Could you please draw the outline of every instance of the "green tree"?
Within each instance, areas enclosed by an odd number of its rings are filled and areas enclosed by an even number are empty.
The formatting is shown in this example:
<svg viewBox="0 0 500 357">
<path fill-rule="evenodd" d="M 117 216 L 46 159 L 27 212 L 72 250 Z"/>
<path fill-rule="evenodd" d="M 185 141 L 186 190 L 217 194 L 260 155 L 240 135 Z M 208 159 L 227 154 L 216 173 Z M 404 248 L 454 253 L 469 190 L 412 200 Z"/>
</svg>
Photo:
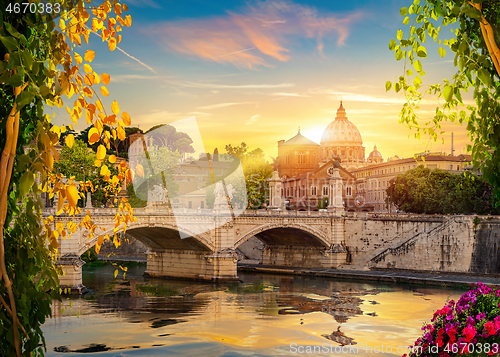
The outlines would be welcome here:
<svg viewBox="0 0 500 357">
<path fill-rule="evenodd" d="M 60 299 L 58 272 L 53 262 L 57 260 L 58 236 L 68 237 L 77 230 L 72 225 L 56 224 L 53 230 L 53 217 L 41 220 L 42 203 L 40 197 L 42 191 L 59 197 L 59 211 L 67 213 L 70 217 L 81 212 L 77 206 L 80 195 L 73 180 L 64 183 L 62 174 L 53 175 L 53 163 L 59 159 L 54 146 L 67 128 L 50 124 L 50 117 L 44 113 L 44 105 L 63 107 L 62 96 L 76 96 L 69 117 L 76 124 L 84 110 L 88 121 L 100 123 L 92 136 L 92 142 L 102 141 L 108 147 L 113 136 L 102 130 L 102 115 L 107 122 L 114 122 L 117 138 L 124 138 L 124 126 L 130 124 L 130 117 L 124 111 L 119 122 L 116 117 L 120 113 L 118 103 L 113 102 L 111 109 L 115 117 L 108 115 L 100 102 L 91 103 L 98 76 L 89 65 L 96 53 L 88 49 L 83 56 L 73 51 L 83 41 L 87 42 L 92 30 L 108 42 L 109 50 L 114 50 L 119 39 L 116 26 L 131 26 L 131 17 L 119 14 L 128 9 L 118 3 L 106 2 L 92 11 L 87 2 L 79 1 L 75 6 L 72 1 L 62 0 L 50 3 L 52 11 L 18 13 L 20 3 L 0 1 L 0 113 L 0 314 L 0 354 L 5 356 L 43 354 L 45 346 L 41 325 L 51 313 L 50 306 L 53 299 Z M 130 178 L 132 173 L 121 166 L 120 177 L 111 177 L 106 165 L 101 165 L 101 173 L 114 188 L 126 178 Z M 58 19 L 58 27 L 50 15 L 66 11 L 66 16 Z M 71 147 L 75 135 L 69 133 L 64 141 Z M 101 79 L 106 86 L 109 82 L 109 76 L 102 73 Z M 86 215 L 92 235 L 96 227 Z M 131 208 L 123 203 L 120 208 L 131 214 Z M 85 73 L 79 72 L 84 60 Z M 38 9 L 42 2 L 34 1 Z M 107 93 L 107 89 L 101 87 L 101 93 Z"/>
<path fill-rule="evenodd" d="M 471 154 L 476 168 L 480 167 L 486 180 L 493 186 L 492 198 L 496 205 L 500 205 L 500 120 L 500 49 L 500 2 L 495 0 L 490 1 L 478 0 L 424 0 L 421 5 L 419 0 L 414 0 L 413 4 L 400 10 L 405 25 L 409 31 L 397 30 L 397 39 L 390 40 L 389 49 L 395 52 L 396 59 L 404 61 L 404 72 L 393 85 L 389 80 L 386 84 L 386 91 L 393 87 L 396 92 L 403 91 L 407 101 L 402 108 L 400 122 L 415 130 L 415 137 L 419 139 L 422 133 L 431 136 L 435 141 L 442 132 L 441 123 L 445 120 L 467 125 L 468 134 L 472 144 L 467 147 Z M 424 86 L 423 79 L 425 73 L 422 62 L 427 56 L 426 42 L 429 38 L 437 42 L 439 55 L 444 58 L 448 48 L 454 55 L 455 74 L 441 83 Z M 436 115 L 426 123 L 419 122 L 418 111 L 422 99 L 425 93 L 445 99 L 442 105 L 436 108 Z M 461 95 L 471 90 L 476 106 L 465 106 Z M 451 38 L 447 39 L 441 31 L 452 26 Z"/>
<path fill-rule="evenodd" d="M 266 161 L 264 152 L 259 148 L 253 150 L 249 152 L 246 143 L 243 142 L 239 145 L 234 147 L 230 144 L 225 146 L 226 153 L 219 156 L 219 160 L 231 160 L 236 167 L 241 163 L 245 177 L 246 195 L 244 186 L 237 183 L 232 183 L 236 192 L 235 197 L 235 201 L 239 206 L 246 203 L 238 200 L 238 197 L 247 197 L 246 207 L 253 209 L 259 209 L 265 204 L 268 196 L 267 180 L 271 178 L 273 170 L 271 165 Z M 214 197 L 212 192 L 206 192 L 206 199 L 208 207 L 213 207 Z M 239 160 L 233 161 L 229 155 L 236 156 Z M 215 182 L 225 178 L 215 176 Z M 208 184 L 212 184 L 211 178 Z"/>
<path fill-rule="evenodd" d="M 394 204 L 399 210 L 410 213 L 441 214 L 497 214 L 500 209 L 492 207 L 492 190 L 491 186 L 473 173 L 467 172 L 459 175 L 438 169 L 431 170 L 421 165 L 416 168 L 399 175 L 391 181 L 386 191 L 387 195 L 387 203 Z"/>
</svg>

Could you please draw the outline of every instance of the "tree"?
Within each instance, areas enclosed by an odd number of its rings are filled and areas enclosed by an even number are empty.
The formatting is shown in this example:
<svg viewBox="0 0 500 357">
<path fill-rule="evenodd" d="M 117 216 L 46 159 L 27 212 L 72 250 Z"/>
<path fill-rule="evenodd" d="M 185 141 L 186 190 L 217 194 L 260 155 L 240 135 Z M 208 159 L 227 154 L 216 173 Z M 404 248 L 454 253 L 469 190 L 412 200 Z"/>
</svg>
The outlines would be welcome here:
<svg viewBox="0 0 500 357">
<path fill-rule="evenodd" d="M 243 142 L 239 145 L 234 147 L 230 144 L 225 146 L 226 153 L 218 156 L 222 159 L 231 160 L 237 166 L 241 163 L 245 177 L 246 193 L 244 187 L 236 182 L 232 183 L 236 192 L 234 202 L 239 205 L 246 204 L 247 208 L 256 209 L 261 208 L 266 202 L 268 195 L 268 190 L 266 181 L 271 178 L 273 170 L 270 164 L 266 161 L 264 152 L 259 148 L 253 150 L 249 152 L 246 143 Z M 212 192 L 206 192 L 206 199 L 208 207 L 213 207 L 214 197 Z M 225 177 L 215 177 L 213 181 L 217 182 Z M 241 197 L 247 197 L 247 202 L 237 200 Z M 213 184 L 210 178 L 208 185 Z M 233 160 L 235 155 L 239 160 Z"/>
<path fill-rule="evenodd" d="M 459 175 L 438 169 L 431 170 L 420 165 L 416 168 L 405 172 L 392 179 L 386 191 L 387 195 L 387 203 L 395 205 L 399 210 L 412 213 L 439 214 L 494 214 L 499 213 L 500 209 L 492 207 L 492 190 L 490 185 L 469 171 Z"/>
<path fill-rule="evenodd" d="M 88 214 L 81 223 L 70 221 L 53 225 L 54 216 L 42 221 L 40 193 L 47 192 L 50 196 L 58 195 L 58 211 L 73 216 L 79 213 L 78 201 L 83 195 L 77 188 L 73 179 L 63 180 L 63 175 L 54 173 L 53 168 L 59 157 L 54 146 L 67 129 L 73 129 L 71 125 L 59 127 L 50 123 L 50 117 L 44 113 L 44 105 L 64 107 L 63 97 L 75 99 L 72 108 L 67 107 L 70 119 L 76 124 L 84 111 L 87 122 L 96 125 L 89 132 L 89 143 L 101 142 L 97 149 L 97 165 L 110 190 L 118 191 L 123 180 L 131 180 L 133 173 L 121 164 L 119 175 L 112 175 L 104 160 L 106 150 L 114 140 L 123 140 L 125 135 L 124 127 L 130 124 L 130 116 L 125 112 L 120 113 L 118 103 L 113 101 L 110 115 L 99 99 L 93 85 L 102 83 L 100 92 L 104 96 L 109 95 L 105 85 L 109 84 L 110 76 L 104 73 L 99 76 L 90 65 L 95 55 L 95 51 L 87 50 L 83 56 L 74 51 L 84 40 L 87 44 L 92 31 L 99 35 L 112 52 L 120 41 L 122 27 L 131 25 L 131 15 L 120 16 L 128 7 L 107 1 L 97 7 L 80 0 L 74 5 L 70 0 L 62 0 L 55 3 L 34 3 L 44 7 L 44 11 L 18 13 L 20 3 L 2 1 L 0 16 L 0 119 L 0 328 L 1 354 L 10 356 L 35 353 L 43 355 L 45 343 L 40 326 L 50 314 L 51 300 L 60 298 L 58 271 L 53 263 L 57 258 L 58 236 L 68 237 L 81 225 L 89 229 L 92 237 L 96 228 Z M 134 219 L 130 205 L 120 201 L 117 217 L 120 224 Z M 74 135 L 70 133 L 64 140 L 70 148 L 74 144 Z M 104 123 L 111 126 L 111 131 L 102 130 Z M 52 17 L 60 15 L 57 26 Z M 96 250 L 105 238 L 99 237 Z M 109 162 L 113 163 L 116 158 L 110 155 Z"/>
<path fill-rule="evenodd" d="M 415 130 L 415 137 L 419 139 L 422 133 L 431 136 L 435 141 L 441 133 L 441 123 L 445 120 L 467 125 L 468 135 L 472 143 L 466 147 L 471 152 L 475 168 L 480 167 L 484 176 L 493 187 L 492 198 L 497 206 L 500 205 L 500 120 L 500 49 L 500 2 L 495 0 L 425 0 L 421 6 L 419 0 L 414 0 L 413 4 L 400 10 L 404 25 L 409 25 L 409 30 L 406 36 L 400 28 L 397 32 L 397 39 L 390 40 L 389 49 L 395 51 L 396 60 L 404 60 L 404 71 L 392 88 L 397 92 L 403 91 L 407 101 L 402 107 L 400 122 Z M 444 79 L 443 83 L 431 84 L 423 92 L 422 78 L 425 74 L 421 60 L 427 58 L 427 50 L 425 45 L 428 36 L 439 45 L 438 51 L 441 57 L 445 56 L 447 47 L 455 54 L 454 63 L 456 72 L 451 79 Z M 444 103 L 436 108 L 436 115 L 423 125 L 418 119 L 418 110 L 424 93 L 432 94 L 444 99 Z M 471 90 L 477 106 L 465 106 L 461 96 Z M 440 31 L 450 25 L 454 26 L 451 39 L 446 39 Z M 391 90 L 392 84 L 389 80 L 386 84 L 386 91 Z"/>
<path fill-rule="evenodd" d="M 56 172 L 61 173 L 67 178 L 74 177 L 81 187 L 84 192 L 91 192 L 91 197 L 93 204 L 98 206 L 105 205 L 111 197 L 108 193 L 107 183 L 100 174 L 98 169 L 95 165 L 98 156 L 82 140 L 76 139 L 71 147 L 66 145 L 62 148 L 58 162 L 53 165 Z M 111 175 L 117 175 L 118 171 L 115 167 L 110 165 L 109 168 Z M 84 207 L 83 201 L 79 201 L 79 206 Z"/>
</svg>

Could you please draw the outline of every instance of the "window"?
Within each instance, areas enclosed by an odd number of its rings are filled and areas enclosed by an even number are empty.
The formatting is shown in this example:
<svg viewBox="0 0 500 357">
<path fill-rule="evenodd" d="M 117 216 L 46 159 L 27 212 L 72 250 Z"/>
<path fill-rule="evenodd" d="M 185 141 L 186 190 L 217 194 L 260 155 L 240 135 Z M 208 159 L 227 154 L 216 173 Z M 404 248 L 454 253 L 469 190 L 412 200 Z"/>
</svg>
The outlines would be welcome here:
<svg viewBox="0 0 500 357">
<path fill-rule="evenodd" d="M 201 207 L 203 210 L 205 202 L 203 201 L 201 201 Z"/>
<path fill-rule="evenodd" d="M 188 203 L 188 207 L 191 208 L 192 208 L 192 201 L 189 201 Z"/>
<path fill-rule="evenodd" d="M 457 167 L 457 171 L 460 170 L 460 166 L 458 164 Z"/>
<path fill-rule="evenodd" d="M 302 151 L 300 154 L 299 152 L 298 159 L 298 163 L 301 164 L 305 164 L 306 162 L 306 158 L 304 153 Z"/>
<path fill-rule="evenodd" d="M 348 196 L 352 196 L 352 186 L 351 188 L 350 186 L 346 188 L 346 195 Z"/>
<path fill-rule="evenodd" d="M 311 195 L 317 195 L 317 187 L 313 186 L 312 188 L 311 186 Z"/>
<path fill-rule="evenodd" d="M 316 156 L 315 152 L 312 156 L 312 162 L 313 164 L 316 163 Z"/>
<path fill-rule="evenodd" d="M 291 163 L 290 162 L 289 154 L 286 154 L 285 159 L 285 163 L 287 164 Z"/>
<path fill-rule="evenodd" d="M 329 194 L 328 191 L 328 186 L 323 186 L 323 195 L 326 196 Z"/>
</svg>

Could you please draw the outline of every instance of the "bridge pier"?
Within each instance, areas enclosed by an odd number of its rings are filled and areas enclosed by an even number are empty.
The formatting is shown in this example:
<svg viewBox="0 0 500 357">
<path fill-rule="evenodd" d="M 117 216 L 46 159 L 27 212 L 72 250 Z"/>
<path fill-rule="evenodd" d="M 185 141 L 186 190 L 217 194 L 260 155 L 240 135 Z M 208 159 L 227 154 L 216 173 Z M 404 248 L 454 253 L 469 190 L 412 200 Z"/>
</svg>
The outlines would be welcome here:
<svg viewBox="0 0 500 357">
<path fill-rule="evenodd" d="M 85 263 L 80 257 L 74 254 L 65 254 L 57 261 L 57 265 L 61 267 L 65 275 L 59 277 L 61 290 L 68 289 L 68 294 L 81 294 L 86 292 L 86 287 L 82 283 L 82 267 Z"/>
<path fill-rule="evenodd" d="M 184 250 L 167 249 L 161 250 L 149 251 L 147 259 L 147 268 L 144 276 L 170 278 L 177 278 L 198 280 L 221 281 L 234 281 L 238 279 L 237 274 L 237 256 L 234 250 L 227 250 L 210 253 L 204 251 Z"/>
</svg>

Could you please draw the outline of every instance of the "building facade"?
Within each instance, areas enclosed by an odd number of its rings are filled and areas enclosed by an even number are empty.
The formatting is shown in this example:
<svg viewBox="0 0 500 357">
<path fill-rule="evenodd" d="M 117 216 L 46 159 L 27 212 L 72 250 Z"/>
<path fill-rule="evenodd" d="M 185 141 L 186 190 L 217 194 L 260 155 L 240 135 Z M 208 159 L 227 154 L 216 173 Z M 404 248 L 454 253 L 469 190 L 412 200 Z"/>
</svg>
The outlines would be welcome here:
<svg viewBox="0 0 500 357">
<path fill-rule="evenodd" d="M 320 145 L 300 134 L 300 129 L 297 135 L 287 141 L 281 139 L 278 143 L 278 149 L 277 170 L 282 182 L 282 196 L 291 209 L 304 210 L 314 210 L 324 208 L 325 201 L 328 197 L 328 180 L 327 169 L 332 166 L 332 156 L 338 156 L 341 160 L 340 172 L 343 182 L 342 197 L 345 210 L 352 211 L 394 212 L 396 208 L 389 206 L 386 202 L 386 190 L 389 186 L 389 182 L 398 175 L 422 165 L 430 169 L 440 169 L 457 174 L 472 169 L 470 155 L 453 156 L 442 153 L 431 153 L 427 152 L 418 154 L 413 157 L 400 159 L 397 155 L 385 161 L 382 155 L 375 146 L 365 160 L 365 150 L 361 135 L 355 124 L 349 121 L 341 101 L 335 119 L 325 128 Z"/>
</svg>

